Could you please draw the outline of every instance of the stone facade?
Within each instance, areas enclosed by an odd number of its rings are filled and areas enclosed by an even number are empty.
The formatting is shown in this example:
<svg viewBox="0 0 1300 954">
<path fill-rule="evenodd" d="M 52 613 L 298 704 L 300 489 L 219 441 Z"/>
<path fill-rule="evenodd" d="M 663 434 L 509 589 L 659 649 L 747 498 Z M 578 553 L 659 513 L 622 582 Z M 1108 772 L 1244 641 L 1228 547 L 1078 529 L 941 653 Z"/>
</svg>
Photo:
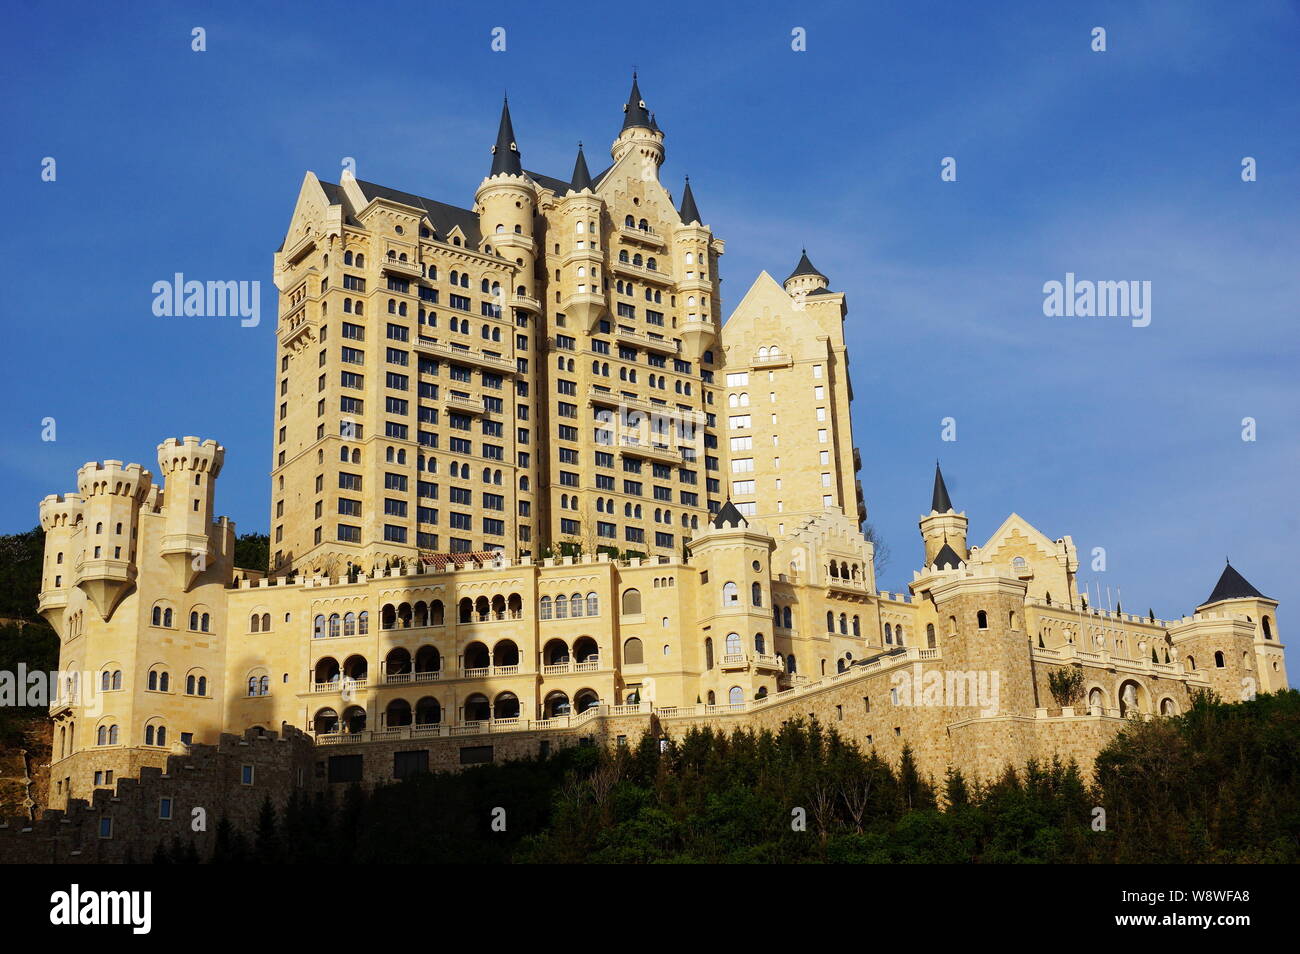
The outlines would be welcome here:
<svg viewBox="0 0 1300 954">
<path fill-rule="evenodd" d="M 1050 539 L 1013 513 L 982 546 L 967 546 L 967 515 L 954 508 L 938 471 L 929 511 L 919 518 L 924 557 L 905 595 L 877 590 L 852 437 L 846 301 L 804 255 L 782 285 L 763 272 L 720 326 L 717 264 L 725 246 L 704 225 L 689 187 L 676 204 L 659 181 L 664 135 L 634 84 L 608 170 L 592 176 L 581 153 L 568 182 L 523 169 L 509 111 L 504 109 L 491 169 L 468 210 L 347 177 L 334 186 L 307 174 L 275 269 L 280 290 L 270 568 L 234 567 L 235 526 L 213 510 L 225 449 L 212 440 L 168 439 L 158 446 L 159 479 L 138 463 L 90 462 L 77 473 L 77 491 L 41 502 L 47 544 L 40 608 L 62 640 L 49 804 L 98 803 L 125 779 L 153 779 L 188 753 L 284 725 L 315 739 L 328 774 L 378 781 L 414 764 L 437 768 L 535 753 L 586 736 L 609 742 L 701 724 L 768 726 L 809 714 L 893 758 L 910 744 L 923 770 L 939 778 L 950 764 L 981 778 L 1029 758 L 1074 757 L 1086 765 L 1126 717 L 1180 712 L 1198 688 L 1230 698 L 1287 686 L 1275 607 L 1231 568 L 1194 616 L 1168 622 L 1088 607 L 1076 584 L 1077 554 L 1069 536 Z M 1068 707 L 1051 696 L 1049 672 L 1079 666 L 1084 693 Z"/>
</svg>

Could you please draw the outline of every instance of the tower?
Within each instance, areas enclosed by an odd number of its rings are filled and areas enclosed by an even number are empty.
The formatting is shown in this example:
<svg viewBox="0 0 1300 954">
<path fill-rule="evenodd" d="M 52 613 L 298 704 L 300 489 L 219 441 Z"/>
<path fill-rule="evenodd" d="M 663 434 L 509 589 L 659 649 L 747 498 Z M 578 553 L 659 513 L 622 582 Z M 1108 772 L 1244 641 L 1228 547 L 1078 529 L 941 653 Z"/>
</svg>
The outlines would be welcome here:
<svg viewBox="0 0 1300 954">
<path fill-rule="evenodd" d="M 181 589 L 187 592 L 215 554 L 210 538 L 213 515 L 215 483 L 224 461 L 224 448 L 215 441 L 188 436 L 181 439 L 168 438 L 157 447 L 160 472 L 165 476 L 161 554 L 172 569 Z"/>
<path fill-rule="evenodd" d="M 920 528 L 925 547 L 925 563 L 927 567 L 932 566 L 943 550 L 946 557 L 954 556 L 965 562 L 969 556 L 967 541 L 968 520 L 964 512 L 955 512 L 938 461 L 936 466 L 930 513 L 920 519 Z"/>
<path fill-rule="evenodd" d="M 59 634 L 63 635 L 63 611 L 67 607 L 70 590 L 75 585 L 74 568 L 79 543 L 78 536 L 84 532 L 82 499 L 79 494 L 70 493 L 65 495 L 47 495 L 40 504 L 40 521 L 46 535 L 41 588 L 37 610 Z"/>
<path fill-rule="evenodd" d="M 685 295 L 686 311 L 683 316 L 682 337 L 687 357 L 698 361 L 704 353 L 716 346 L 718 337 L 717 313 L 721 303 L 716 296 L 718 286 L 714 279 L 715 258 L 712 254 L 712 233 L 703 222 L 687 176 L 678 212 L 681 223 L 673 235 L 674 268 L 681 277 L 678 289 Z"/>
<path fill-rule="evenodd" d="M 792 297 L 802 298 L 819 289 L 827 289 L 829 284 L 828 278 L 817 270 L 812 264 L 805 249 L 801 249 L 801 257 L 794 270 L 782 285 Z"/>
<path fill-rule="evenodd" d="M 535 287 L 535 265 L 537 249 L 534 233 L 536 194 L 531 181 L 525 176 L 507 102 L 503 102 L 497 138 L 492 150 L 493 158 L 489 174 L 478 187 L 475 198 L 481 233 L 498 255 L 515 264 L 514 288 L 509 289 L 509 305 L 537 313 L 539 309 Z M 508 302 L 498 301 L 503 307 Z"/>
<path fill-rule="evenodd" d="M 775 549 L 775 540 L 760 528 L 752 526 L 729 499 L 723 504 L 705 532 L 689 542 L 692 561 L 700 568 L 702 585 L 698 588 L 696 614 L 704 643 L 701 695 L 710 693 L 719 704 L 752 700 L 758 695 L 776 691 L 776 676 L 782 667 L 774 647 L 770 559 Z"/>
<path fill-rule="evenodd" d="M 78 472 L 78 486 L 83 508 L 84 527 L 74 569 L 76 583 L 90 599 L 103 619 L 107 621 L 120 601 L 135 584 L 137 573 L 135 550 L 139 510 L 152 484 L 152 475 L 137 464 L 126 465 L 116 460 L 86 463 Z"/>
<path fill-rule="evenodd" d="M 1230 563 L 1226 563 L 1221 575 L 1209 596 L 1198 608 L 1192 620 L 1171 633 L 1177 654 L 1187 669 L 1201 672 L 1224 701 L 1236 702 L 1256 692 L 1275 691 L 1286 688 L 1287 683 L 1276 619 L 1277 601 L 1264 595 L 1243 577 Z"/>
<path fill-rule="evenodd" d="M 658 170 L 664 160 L 664 134 L 655 121 L 653 114 L 649 111 L 639 89 L 637 76 L 634 71 L 632 86 L 628 100 L 624 107 L 624 120 L 619 134 L 611 147 L 611 155 L 616 164 L 630 153 L 638 154 L 642 160 L 641 166 L 643 178 L 658 179 Z"/>
<path fill-rule="evenodd" d="M 601 223 L 604 219 L 604 202 L 595 190 L 580 142 L 569 189 L 559 202 L 560 228 L 563 248 L 568 249 L 561 270 L 565 274 L 567 295 L 560 306 L 566 315 L 571 316 L 582 331 L 589 332 L 606 313 L 606 299 L 601 282 L 604 254 Z"/>
</svg>

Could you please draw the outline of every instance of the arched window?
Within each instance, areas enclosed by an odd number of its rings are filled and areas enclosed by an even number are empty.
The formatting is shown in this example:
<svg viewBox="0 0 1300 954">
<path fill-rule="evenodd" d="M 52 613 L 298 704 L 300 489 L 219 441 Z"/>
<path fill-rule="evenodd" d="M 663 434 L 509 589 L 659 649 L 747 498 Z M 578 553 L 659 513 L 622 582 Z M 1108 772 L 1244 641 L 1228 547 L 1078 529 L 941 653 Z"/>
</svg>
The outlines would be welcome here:
<svg viewBox="0 0 1300 954">
<path fill-rule="evenodd" d="M 724 606 L 733 606 L 739 603 L 737 583 L 729 582 L 724 583 L 722 590 L 722 601 Z"/>
<path fill-rule="evenodd" d="M 1225 663 L 1224 654 L 1220 651 L 1216 651 L 1214 655 L 1215 663 L 1216 668 L 1225 668 Z"/>
<path fill-rule="evenodd" d="M 734 686 L 729 690 L 728 697 L 729 705 L 734 706 L 742 705 L 744 701 L 744 694 L 742 688 L 738 686 Z"/>
<path fill-rule="evenodd" d="M 548 596 L 543 596 L 540 601 L 539 610 L 539 618 L 542 620 L 549 620 L 553 618 L 552 599 Z"/>
<path fill-rule="evenodd" d="M 636 665 L 644 663 L 644 658 L 642 641 L 639 638 L 633 637 L 625 641 L 623 649 L 623 663 L 629 665 Z"/>
<path fill-rule="evenodd" d="M 554 603 L 555 607 L 555 619 L 564 619 L 568 617 L 568 602 L 567 597 L 562 594 L 555 597 Z"/>
<path fill-rule="evenodd" d="M 734 633 L 729 633 L 726 638 L 725 645 L 725 654 L 728 656 L 739 655 L 743 652 L 740 635 Z"/>
<path fill-rule="evenodd" d="M 891 645 L 893 644 L 892 624 L 886 622 L 884 629 L 884 640 L 886 644 Z"/>
<path fill-rule="evenodd" d="M 622 596 L 622 611 L 623 615 L 640 615 L 642 612 L 642 602 L 639 590 L 635 589 L 627 589 Z"/>
<path fill-rule="evenodd" d="M 936 648 L 936 634 L 934 624 L 929 623 L 926 630 L 927 636 L 927 648 Z"/>
<path fill-rule="evenodd" d="M 828 633 L 834 633 L 835 629 L 834 616 L 833 612 L 828 611 L 826 617 L 826 627 Z"/>
<path fill-rule="evenodd" d="M 186 694 L 190 695 L 194 695 L 197 687 L 197 682 L 196 678 L 192 673 L 186 677 Z"/>
<path fill-rule="evenodd" d="M 988 620 L 987 613 L 984 609 L 977 612 L 977 625 L 979 629 L 988 629 Z"/>
<path fill-rule="evenodd" d="M 787 606 L 782 609 L 782 622 L 785 629 L 792 629 L 792 612 L 790 607 Z"/>
<path fill-rule="evenodd" d="M 712 670 L 714 663 L 713 650 L 713 646 L 711 637 L 706 637 L 705 644 L 705 670 Z"/>
<path fill-rule="evenodd" d="M 858 638 L 861 634 L 860 617 L 856 615 L 852 617 L 852 635 Z"/>
<path fill-rule="evenodd" d="M 148 673 L 147 682 L 147 688 L 151 691 L 158 691 L 158 672 L 152 670 Z"/>
<path fill-rule="evenodd" d="M 595 616 L 599 615 L 599 598 L 596 592 L 589 592 L 586 597 L 586 616 Z"/>
<path fill-rule="evenodd" d="M 751 586 L 751 605 L 757 607 L 762 607 L 762 592 L 760 583 L 756 581 Z"/>
<path fill-rule="evenodd" d="M 250 621 L 250 632 L 255 633 L 260 632 L 261 626 L 261 618 L 260 614 L 252 614 Z"/>
<path fill-rule="evenodd" d="M 155 605 L 152 610 L 152 626 L 161 626 L 162 616 L 162 606 Z"/>
<path fill-rule="evenodd" d="M 765 641 L 764 634 L 760 632 L 755 634 L 754 641 L 755 650 L 757 654 L 761 655 L 765 654 Z"/>
<path fill-rule="evenodd" d="M 325 615 L 316 615 L 314 622 L 314 638 L 323 638 L 325 635 Z M 391 607 L 386 607 L 384 608 L 388 609 Z"/>
<path fill-rule="evenodd" d="M 1265 615 L 1261 620 L 1263 635 L 1265 639 L 1272 639 L 1271 621 L 1269 616 Z"/>
<path fill-rule="evenodd" d="M 173 626 L 173 610 L 170 608 L 166 608 L 163 613 L 163 627 L 170 628 Z"/>
</svg>

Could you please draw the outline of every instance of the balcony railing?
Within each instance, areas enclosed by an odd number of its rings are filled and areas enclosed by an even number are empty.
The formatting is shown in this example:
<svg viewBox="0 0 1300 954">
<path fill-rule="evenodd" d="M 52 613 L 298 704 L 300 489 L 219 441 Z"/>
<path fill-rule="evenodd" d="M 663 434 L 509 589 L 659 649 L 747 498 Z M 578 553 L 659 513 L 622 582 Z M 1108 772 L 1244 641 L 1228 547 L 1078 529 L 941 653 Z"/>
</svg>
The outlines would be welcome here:
<svg viewBox="0 0 1300 954">
<path fill-rule="evenodd" d="M 455 348 L 448 344 L 420 336 L 416 340 L 414 347 L 418 352 L 485 367 L 505 373 L 513 373 L 516 369 L 515 362 L 511 359 L 495 355 L 489 355 L 477 350 Z"/>
</svg>

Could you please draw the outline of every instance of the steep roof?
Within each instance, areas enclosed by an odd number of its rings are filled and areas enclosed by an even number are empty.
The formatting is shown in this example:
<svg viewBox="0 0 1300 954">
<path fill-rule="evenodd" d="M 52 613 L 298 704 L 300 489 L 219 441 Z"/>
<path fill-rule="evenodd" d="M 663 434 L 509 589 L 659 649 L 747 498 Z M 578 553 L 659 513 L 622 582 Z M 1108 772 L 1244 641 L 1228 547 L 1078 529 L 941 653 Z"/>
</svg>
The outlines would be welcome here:
<svg viewBox="0 0 1300 954">
<path fill-rule="evenodd" d="M 640 92 L 636 74 L 634 71 L 632 86 L 627 103 L 624 107 L 625 116 L 622 126 L 623 130 L 638 126 L 658 130 L 653 117 L 647 108 Z"/>
<path fill-rule="evenodd" d="M 439 238 L 444 239 L 457 225 L 465 235 L 468 246 L 477 247 L 481 239 L 479 217 L 475 212 L 423 197 L 362 180 L 355 180 L 368 201 L 378 198 L 386 198 L 399 203 L 422 209 L 428 216 Z"/>
<path fill-rule="evenodd" d="M 568 187 L 575 192 L 580 192 L 586 189 L 594 189 L 581 143 L 579 143 L 578 151 L 572 176 Z"/>
<path fill-rule="evenodd" d="M 949 568 L 954 569 L 965 562 L 952 548 L 945 539 L 943 547 L 938 552 L 932 562 L 931 566 L 936 569 L 945 569 Z"/>
<path fill-rule="evenodd" d="M 1270 599 L 1261 593 L 1228 563 L 1225 567 L 1211 594 L 1201 605 L 1206 605 L 1225 600 L 1238 599 Z"/>
<path fill-rule="evenodd" d="M 687 177 L 679 211 L 681 222 L 686 225 L 703 222 L 699 213 L 690 184 L 689 177 Z"/>
<path fill-rule="evenodd" d="M 732 502 L 728 499 L 720 509 L 712 522 L 713 528 L 722 528 L 723 524 L 729 524 L 733 527 L 748 526 L 748 522 Z"/>
<path fill-rule="evenodd" d="M 503 105 L 496 142 L 492 148 L 493 158 L 490 175 L 494 176 L 499 174 L 522 175 L 522 165 L 512 125 L 507 101 L 503 101 Z"/>
<path fill-rule="evenodd" d="M 812 264 L 807 256 L 806 249 L 802 249 L 801 257 L 795 269 L 786 280 L 787 282 L 793 278 L 806 275 L 810 275 L 820 277 L 828 280 L 826 276 L 818 271 Z"/>
<path fill-rule="evenodd" d="M 954 508 L 944 481 L 938 461 L 936 461 L 936 467 L 932 498 L 932 512 L 943 513 L 952 512 Z"/>
</svg>

